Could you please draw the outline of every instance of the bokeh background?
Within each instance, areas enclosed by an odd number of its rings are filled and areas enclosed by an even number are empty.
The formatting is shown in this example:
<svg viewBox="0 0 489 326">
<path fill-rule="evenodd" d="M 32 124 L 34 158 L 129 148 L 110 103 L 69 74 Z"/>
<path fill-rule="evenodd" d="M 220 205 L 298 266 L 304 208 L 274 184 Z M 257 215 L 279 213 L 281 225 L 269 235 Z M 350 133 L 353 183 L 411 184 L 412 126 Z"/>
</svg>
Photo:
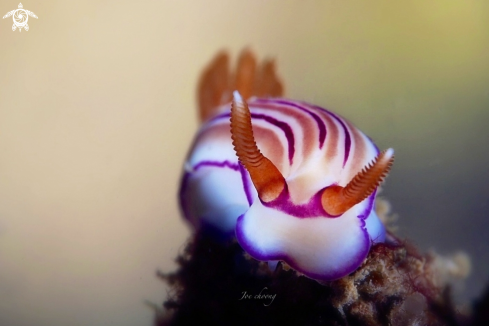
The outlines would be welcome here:
<svg viewBox="0 0 489 326">
<path fill-rule="evenodd" d="M 309 101 L 328 108 L 350 119 L 382 147 L 395 147 L 397 160 L 383 192 L 399 215 L 400 235 L 409 237 L 424 250 L 434 248 L 442 254 L 464 249 L 473 259 L 473 270 L 461 299 L 474 299 L 489 280 L 489 6 L 488 0 L 322 1 L 249 0 L 245 1 L 42 1 L 23 1 L 24 8 L 33 11 L 40 19 L 29 18 L 30 31 L 12 32 L 12 17 L 0 22 L 0 325 L 150 325 L 154 313 L 143 304 L 145 300 L 161 304 L 168 288 L 155 277 L 155 269 L 170 270 L 189 233 L 178 212 L 176 194 L 182 162 L 197 127 L 195 89 L 199 72 L 218 50 L 226 48 L 234 55 L 247 45 L 259 55 L 276 58 L 290 98 Z M 17 8 L 18 1 L 0 1 L 0 15 Z"/>
</svg>

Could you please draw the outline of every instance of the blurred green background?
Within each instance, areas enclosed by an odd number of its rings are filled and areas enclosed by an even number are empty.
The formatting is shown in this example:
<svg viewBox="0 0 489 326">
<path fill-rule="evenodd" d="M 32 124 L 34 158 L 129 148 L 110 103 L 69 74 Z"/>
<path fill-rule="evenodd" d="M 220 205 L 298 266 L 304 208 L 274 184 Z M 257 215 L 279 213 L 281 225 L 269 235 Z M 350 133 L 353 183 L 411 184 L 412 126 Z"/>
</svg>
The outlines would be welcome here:
<svg viewBox="0 0 489 326">
<path fill-rule="evenodd" d="M 394 147 L 397 159 L 383 192 L 399 215 L 400 235 L 409 237 L 424 250 L 434 248 L 442 254 L 464 249 L 473 258 L 473 271 L 460 300 L 475 298 L 489 279 L 489 30 L 489 2 L 485 0 L 329 1 L 260 1 L 43 1 L 23 2 L 24 8 L 34 12 L 40 19 L 29 18 L 30 31 L 12 32 L 12 17 L 0 21 L 0 325 L 151 325 L 152 312 L 143 305 L 144 300 L 162 303 L 167 288 L 153 276 L 157 268 L 168 271 L 189 234 L 178 212 L 176 193 L 184 157 L 197 127 L 195 89 L 199 73 L 217 51 L 226 47 L 234 56 L 247 45 L 261 57 L 275 57 L 289 97 L 325 106 L 351 120 L 383 148 Z M 1 16 L 18 7 L 17 1 L 1 1 Z"/>
</svg>

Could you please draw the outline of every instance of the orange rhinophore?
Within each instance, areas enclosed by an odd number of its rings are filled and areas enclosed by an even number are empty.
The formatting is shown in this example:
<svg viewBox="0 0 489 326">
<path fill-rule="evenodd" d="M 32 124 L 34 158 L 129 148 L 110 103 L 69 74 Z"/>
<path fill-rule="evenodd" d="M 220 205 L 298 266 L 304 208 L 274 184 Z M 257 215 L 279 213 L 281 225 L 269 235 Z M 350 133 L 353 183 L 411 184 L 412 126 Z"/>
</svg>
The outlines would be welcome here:
<svg viewBox="0 0 489 326">
<path fill-rule="evenodd" d="M 340 215 L 372 194 L 373 192 L 380 184 L 387 175 L 394 161 L 394 156 L 392 148 L 382 152 L 350 181 L 345 187 L 334 185 L 329 187 L 324 190 L 321 199 L 324 210 L 328 213 L 334 216 Z"/>
<path fill-rule="evenodd" d="M 231 107 L 231 136 L 236 154 L 241 164 L 243 164 L 250 174 L 251 179 L 258 193 L 259 198 L 265 202 L 269 202 L 277 198 L 283 190 L 285 186 L 285 179 L 275 165 L 261 153 L 256 144 L 253 134 L 250 111 L 247 103 L 242 98 L 238 91 L 233 92 L 233 99 Z"/>
</svg>

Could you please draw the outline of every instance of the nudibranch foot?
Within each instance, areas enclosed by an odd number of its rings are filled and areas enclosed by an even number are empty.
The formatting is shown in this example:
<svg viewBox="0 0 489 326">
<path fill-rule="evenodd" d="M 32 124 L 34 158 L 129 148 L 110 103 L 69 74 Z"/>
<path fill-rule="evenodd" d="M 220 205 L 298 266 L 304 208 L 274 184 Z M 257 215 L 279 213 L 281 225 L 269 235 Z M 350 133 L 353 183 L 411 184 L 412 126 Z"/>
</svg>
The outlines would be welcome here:
<svg viewBox="0 0 489 326">
<path fill-rule="evenodd" d="M 319 217 L 300 219 L 282 212 L 271 214 L 266 207 L 260 204 L 254 204 L 246 213 L 238 218 L 236 229 L 237 240 L 246 252 L 256 259 L 261 261 L 282 260 L 293 268 L 306 276 L 317 280 L 330 281 L 340 278 L 352 272 L 360 265 L 367 255 L 370 247 L 371 241 L 363 220 L 353 215 L 343 218 L 336 219 Z"/>
</svg>

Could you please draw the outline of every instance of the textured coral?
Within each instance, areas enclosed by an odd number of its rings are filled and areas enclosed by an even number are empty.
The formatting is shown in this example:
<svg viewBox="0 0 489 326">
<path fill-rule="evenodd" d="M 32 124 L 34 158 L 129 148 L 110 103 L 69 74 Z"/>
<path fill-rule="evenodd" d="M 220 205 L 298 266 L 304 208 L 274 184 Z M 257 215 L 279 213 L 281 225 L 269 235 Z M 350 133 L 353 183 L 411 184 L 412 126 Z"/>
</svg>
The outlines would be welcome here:
<svg viewBox="0 0 489 326">
<path fill-rule="evenodd" d="M 322 284 L 298 274 L 280 262 L 273 273 L 265 263 L 257 261 L 247 256 L 235 241 L 219 242 L 205 231 L 196 234 L 178 260 L 180 267 L 174 274 L 159 274 L 171 287 L 169 298 L 165 303 L 166 313 L 158 317 L 155 325 L 351 325 L 458 325 L 456 313 L 451 307 L 448 292 L 444 293 L 434 286 L 430 260 L 419 254 L 408 245 L 391 238 L 390 244 L 380 244 L 373 246 L 369 256 L 357 271 L 339 280 Z M 260 293 L 275 295 L 274 300 L 256 297 Z M 251 296 L 242 300 L 244 291 Z"/>
</svg>

